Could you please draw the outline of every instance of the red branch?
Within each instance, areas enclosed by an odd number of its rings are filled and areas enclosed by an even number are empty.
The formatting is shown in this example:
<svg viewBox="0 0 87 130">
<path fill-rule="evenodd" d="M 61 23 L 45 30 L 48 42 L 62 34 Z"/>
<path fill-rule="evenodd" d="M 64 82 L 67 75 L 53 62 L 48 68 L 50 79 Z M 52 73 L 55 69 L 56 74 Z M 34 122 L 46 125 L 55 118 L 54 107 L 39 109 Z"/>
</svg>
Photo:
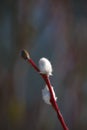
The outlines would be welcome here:
<svg viewBox="0 0 87 130">
<path fill-rule="evenodd" d="M 45 74 L 41 74 L 39 69 L 34 62 L 30 57 L 27 51 L 26 50 L 22 50 L 21 55 L 24 59 L 28 61 L 37 72 L 39 72 L 39 73 L 42 77 L 46 83 L 49 89 L 50 95 L 50 101 L 57 114 L 59 120 L 64 130 L 69 130 L 64 120 L 59 108 L 56 102 L 53 94 L 52 87 L 51 86 L 53 85 L 51 85 L 49 77 Z"/>
</svg>

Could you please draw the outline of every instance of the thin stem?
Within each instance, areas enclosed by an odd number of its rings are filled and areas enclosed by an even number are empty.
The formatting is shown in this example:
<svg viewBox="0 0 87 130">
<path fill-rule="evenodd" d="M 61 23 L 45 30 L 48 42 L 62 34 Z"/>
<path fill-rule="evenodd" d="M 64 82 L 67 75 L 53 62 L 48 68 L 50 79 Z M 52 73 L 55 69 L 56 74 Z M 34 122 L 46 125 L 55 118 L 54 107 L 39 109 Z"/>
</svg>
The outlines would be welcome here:
<svg viewBox="0 0 87 130">
<path fill-rule="evenodd" d="M 52 89 L 51 85 L 52 86 L 49 79 L 47 75 L 46 75 L 43 77 L 45 81 L 48 86 L 50 93 L 51 97 L 50 101 L 57 114 L 58 118 L 59 119 L 61 124 L 64 129 L 65 130 L 69 130 L 64 120 L 59 108 L 55 100 L 53 94 Z"/>
<path fill-rule="evenodd" d="M 34 62 L 30 57 L 30 56 L 26 50 L 22 50 L 21 55 L 26 61 L 27 59 L 27 63 L 28 61 L 36 71 L 39 72 L 39 73 L 42 77 L 46 83 L 49 89 L 50 95 L 50 101 L 57 114 L 59 120 L 64 130 L 69 130 L 67 126 L 61 113 L 57 103 L 56 102 L 53 94 L 52 87 L 50 86 L 52 86 L 50 82 L 49 77 L 45 74 L 41 74 L 39 69 Z"/>
</svg>

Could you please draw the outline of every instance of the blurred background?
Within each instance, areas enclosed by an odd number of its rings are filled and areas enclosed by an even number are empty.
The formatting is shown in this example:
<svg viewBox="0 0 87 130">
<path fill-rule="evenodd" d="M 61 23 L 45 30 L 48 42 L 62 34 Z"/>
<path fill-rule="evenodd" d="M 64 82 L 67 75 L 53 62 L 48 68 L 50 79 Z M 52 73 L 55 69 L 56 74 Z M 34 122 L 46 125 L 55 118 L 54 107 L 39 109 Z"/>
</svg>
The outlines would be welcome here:
<svg viewBox="0 0 87 130">
<path fill-rule="evenodd" d="M 56 95 L 58 98 L 57 102 L 65 120 L 70 130 L 87 130 L 87 2 L 84 0 L 0 0 L 0 130 L 62 130 L 62 126 L 57 118 L 56 114 L 52 107 L 44 103 L 41 92 L 45 84 L 41 78 L 30 65 L 23 60 L 20 56 L 20 51 L 26 48 L 35 62 L 38 66 L 38 62 L 41 57 L 46 57 L 51 61 L 53 68 L 53 75 L 50 79 L 55 91 Z"/>
</svg>

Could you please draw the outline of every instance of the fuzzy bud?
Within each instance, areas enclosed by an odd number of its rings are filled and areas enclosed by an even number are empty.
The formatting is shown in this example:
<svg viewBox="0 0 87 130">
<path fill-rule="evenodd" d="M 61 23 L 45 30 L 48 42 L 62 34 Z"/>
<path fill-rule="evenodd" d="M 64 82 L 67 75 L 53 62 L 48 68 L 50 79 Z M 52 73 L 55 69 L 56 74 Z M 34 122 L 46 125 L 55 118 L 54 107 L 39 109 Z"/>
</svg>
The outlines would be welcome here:
<svg viewBox="0 0 87 130">
<path fill-rule="evenodd" d="M 52 70 L 53 72 L 52 67 L 52 66 L 49 60 L 43 57 L 43 59 L 42 57 L 39 61 L 39 65 L 40 73 L 45 74 L 49 75 L 47 76 L 52 75 Z"/>
<path fill-rule="evenodd" d="M 51 104 L 50 101 L 50 93 L 48 88 L 47 85 L 46 85 L 44 89 L 42 91 L 42 97 L 45 103 L 50 104 Z M 53 87 L 52 88 L 52 92 L 55 100 L 56 102 L 57 98 L 54 91 Z"/>
</svg>

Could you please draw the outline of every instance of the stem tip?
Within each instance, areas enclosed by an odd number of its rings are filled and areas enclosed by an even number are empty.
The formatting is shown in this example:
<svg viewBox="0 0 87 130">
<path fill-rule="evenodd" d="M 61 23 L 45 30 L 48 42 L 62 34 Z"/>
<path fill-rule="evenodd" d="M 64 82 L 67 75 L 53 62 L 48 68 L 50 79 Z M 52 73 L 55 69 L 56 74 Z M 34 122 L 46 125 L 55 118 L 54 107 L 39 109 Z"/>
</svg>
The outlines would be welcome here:
<svg viewBox="0 0 87 130">
<path fill-rule="evenodd" d="M 29 53 L 24 49 L 21 51 L 21 57 L 26 60 L 30 59 Z"/>
</svg>

